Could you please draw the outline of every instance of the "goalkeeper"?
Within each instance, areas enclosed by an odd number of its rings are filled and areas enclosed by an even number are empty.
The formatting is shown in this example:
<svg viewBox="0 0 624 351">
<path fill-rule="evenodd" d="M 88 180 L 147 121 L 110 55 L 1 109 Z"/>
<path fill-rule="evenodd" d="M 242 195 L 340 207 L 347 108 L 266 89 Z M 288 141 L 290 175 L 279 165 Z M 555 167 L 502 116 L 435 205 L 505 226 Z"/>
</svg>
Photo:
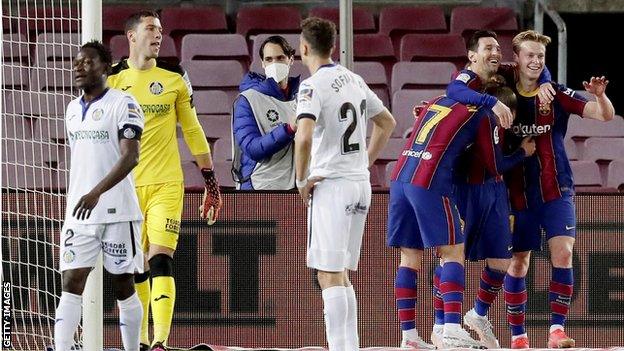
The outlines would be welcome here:
<svg viewBox="0 0 624 351">
<path fill-rule="evenodd" d="M 215 178 L 209 145 L 199 123 L 193 103 L 191 84 L 185 71 L 178 65 L 169 64 L 158 58 L 162 37 L 162 29 L 158 15 L 154 12 L 144 11 L 130 16 L 126 22 L 125 29 L 129 44 L 129 58 L 116 64 L 108 80 L 109 86 L 123 90 L 136 98 L 145 113 L 145 126 L 142 137 L 139 163 L 134 172 L 137 196 L 145 219 L 142 230 L 142 243 L 146 258 L 145 273 L 135 275 L 135 286 L 144 309 L 141 331 L 141 350 L 165 350 L 171 327 L 176 291 L 173 275 L 173 257 L 178 241 L 184 191 L 183 177 L 176 135 L 176 124 L 181 125 L 185 140 L 206 182 L 206 186 L 200 211 L 201 217 L 207 219 L 209 225 L 216 221 L 222 203 L 217 182 Z M 150 345 L 148 333 L 148 319 L 150 302 L 154 324 L 154 338 Z"/>
</svg>

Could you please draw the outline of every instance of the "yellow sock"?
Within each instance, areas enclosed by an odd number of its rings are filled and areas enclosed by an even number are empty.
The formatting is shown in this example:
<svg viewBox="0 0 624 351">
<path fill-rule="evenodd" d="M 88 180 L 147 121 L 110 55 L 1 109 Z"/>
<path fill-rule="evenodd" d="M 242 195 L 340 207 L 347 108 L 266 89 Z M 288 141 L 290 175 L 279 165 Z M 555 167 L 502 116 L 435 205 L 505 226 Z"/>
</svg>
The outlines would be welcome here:
<svg viewBox="0 0 624 351">
<path fill-rule="evenodd" d="M 140 344 L 150 345 L 149 339 L 148 320 L 149 316 L 150 298 L 150 280 L 148 279 L 144 281 L 139 283 L 135 283 L 135 289 L 140 300 L 143 308 L 143 314 L 141 327 L 140 338 Z"/>
<path fill-rule="evenodd" d="M 174 278 L 171 276 L 157 276 L 152 279 L 151 304 L 153 321 L 154 323 L 154 336 L 153 343 L 160 342 L 166 345 L 168 337 L 170 333 L 171 324 L 174 310 L 175 298 L 176 291 Z"/>
</svg>

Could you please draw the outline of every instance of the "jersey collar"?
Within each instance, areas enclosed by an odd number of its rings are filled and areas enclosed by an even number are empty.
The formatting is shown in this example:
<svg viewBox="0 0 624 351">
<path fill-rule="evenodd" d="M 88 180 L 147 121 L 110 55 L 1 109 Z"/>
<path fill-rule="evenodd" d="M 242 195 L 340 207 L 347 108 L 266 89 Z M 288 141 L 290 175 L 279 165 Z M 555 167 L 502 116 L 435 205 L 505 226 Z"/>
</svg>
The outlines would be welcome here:
<svg viewBox="0 0 624 351">
<path fill-rule="evenodd" d="M 537 88 L 532 91 L 527 91 L 523 90 L 519 82 L 516 85 L 516 89 L 518 93 L 522 96 L 527 97 L 533 97 L 537 95 L 539 91 L 539 88 Z"/>
<path fill-rule="evenodd" d="M 104 96 L 109 90 L 108 86 L 102 93 L 89 102 L 84 101 L 84 93 L 81 97 L 79 101 L 82 108 L 82 121 L 84 121 L 86 114 L 86 113 L 91 105 L 99 100 L 104 97 Z"/>
</svg>

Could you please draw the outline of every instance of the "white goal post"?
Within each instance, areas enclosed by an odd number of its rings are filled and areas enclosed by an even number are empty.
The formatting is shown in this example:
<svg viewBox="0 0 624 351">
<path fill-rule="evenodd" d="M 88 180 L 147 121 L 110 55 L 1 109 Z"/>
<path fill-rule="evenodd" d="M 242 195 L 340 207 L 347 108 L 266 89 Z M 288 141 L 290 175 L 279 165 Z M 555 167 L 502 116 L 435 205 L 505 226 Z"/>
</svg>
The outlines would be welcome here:
<svg viewBox="0 0 624 351">
<path fill-rule="evenodd" d="M 93 39 L 102 40 L 102 0 L 4 0 L 0 3 L 2 36 L 1 67 L 0 144 L 1 162 L 0 181 L 2 185 L 0 251 L 3 311 L 4 324 L 1 349 L 28 350 L 44 350 L 53 344 L 55 309 L 61 294 L 61 282 L 59 269 L 59 237 L 64 214 L 65 190 L 68 184 L 68 149 L 65 138 L 64 113 L 67 103 L 81 93 L 74 86 L 71 70 L 73 58 L 81 44 Z M 102 266 L 92 272 L 84 298 L 83 320 L 77 335 L 76 346 L 85 350 L 102 350 L 103 339 Z"/>
</svg>

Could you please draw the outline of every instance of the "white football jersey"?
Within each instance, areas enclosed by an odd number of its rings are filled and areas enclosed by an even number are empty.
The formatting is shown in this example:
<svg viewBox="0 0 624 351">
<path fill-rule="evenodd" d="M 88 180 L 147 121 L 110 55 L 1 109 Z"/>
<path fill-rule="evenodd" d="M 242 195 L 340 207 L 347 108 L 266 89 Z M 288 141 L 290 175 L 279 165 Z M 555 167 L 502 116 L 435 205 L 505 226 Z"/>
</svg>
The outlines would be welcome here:
<svg viewBox="0 0 624 351">
<path fill-rule="evenodd" d="M 101 195 L 98 203 L 91 213 L 90 218 L 83 220 L 79 220 L 72 216 L 74 208 L 81 197 L 89 192 L 110 172 L 114 165 L 121 158 L 120 134 L 129 139 L 135 138 L 137 131 L 143 131 L 144 123 L 143 113 L 135 98 L 119 90 L 109 88 L 102 96 L 93 100 L 87 104 L 82 100 L 82 96 L 73 100 L 68 104 L 65 118 L 67 134 L 71 150 L 70 178 L 67 196 L 66 223 L 97 224 L 141 220 L 142 216 L 135 190 L 133 177 L 131 173 L 116 185 Z"/>
<path fill-rule="evenodd" d="M 360 76 L 337 64 L 323 65 L 310 77 L 300 84 L 297 100 L 297 117 L 303 115 L 316 120 L 316 125 L 313 135 L 310 169 L 310 176 L 319 176 L 327 178 L 343 178 L 357 180 L 369 179 L 368 160 L 366 149 L 366 134 L 367 120 L 384 111 L 384 106 L 380 99 L 373 93 Z"/>
</svg>

